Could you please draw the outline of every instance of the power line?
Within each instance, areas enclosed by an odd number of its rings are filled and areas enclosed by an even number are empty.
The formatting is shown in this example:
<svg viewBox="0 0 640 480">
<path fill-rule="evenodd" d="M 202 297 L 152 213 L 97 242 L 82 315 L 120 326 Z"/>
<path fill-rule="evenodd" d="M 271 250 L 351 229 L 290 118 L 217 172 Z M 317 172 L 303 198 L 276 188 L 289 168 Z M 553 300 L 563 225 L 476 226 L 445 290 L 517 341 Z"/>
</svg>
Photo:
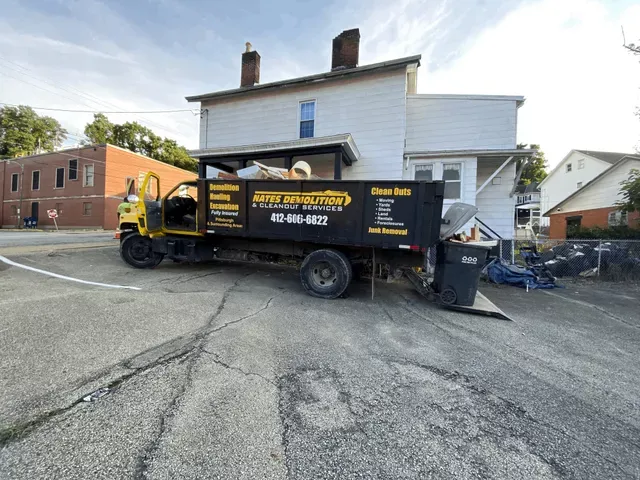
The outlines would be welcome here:
<svg viewBox="0 0 640 480">
<path fill-rule="evenodd" d="M 52 86 L 55 88 L 66 91 L 74 95 L 79 96 L 97 104 L 109 106 L 111 108 L 122 108 L 115 104 L 101 99 L 93 95 L 89 94 L 69 85 L 65 86 L 69 88 L 62 87 L 45 79 L 40 78 L 4 65 L 6 67 L 16 72 Z M 176 134 L 176 130 L 167 127 L 154 122 L 147 118 L 138 115 L 137 117 L 144 123 Z M 33 71 L 21 65 L 0 56 L 0 60 L 4 62 L 9 63 L 25 71 Z M 20 79 L 10 76 L 10 77 L 41 89 L 50 93 L 57 95 L 59 94 Z M 130 113 L 135 115 L 139 112 L 113 111 L 115 112 L 101 112 L 104 113 Z M 182 111 L 188 111 L 195 115 L 199 113 L 197 110 L 191 109 Z M 100 111 L 90 111 L 86 113 L 96 113 Z M 91 105 L 88 105 L 84 102 L 80 102 L 83 104 L 93 108 Z M 65 96 L 62 97 L 75 101 L 77 101 Z M 40 110 L 53 110 L 51 109 L 43 108 Z M 156 113 L 156 111 L 148 112 L 149 113 Z M 74 92 L 68 89 L 76 90 Z M 58 111 L 66 111 L 62 109 Z"/>
<path fill-rule="evenodd" d="M 15 107 L 23 106 L 27 106 L 35 110 L 55 111 L 79 113 L 93 113 L 116 114 L 158 114 L 190 112 L 195 115 L 199 115 L 199 111 L 193 111 L 196 109 L 184 109 L 164 110 L 142 111 L 114 111 L 92 110 L 85 110 L 67 109 L 43 107 L 39 107 L 27 105 L 19 105 L 0 102 L 0 105 Z"/>
</svg>

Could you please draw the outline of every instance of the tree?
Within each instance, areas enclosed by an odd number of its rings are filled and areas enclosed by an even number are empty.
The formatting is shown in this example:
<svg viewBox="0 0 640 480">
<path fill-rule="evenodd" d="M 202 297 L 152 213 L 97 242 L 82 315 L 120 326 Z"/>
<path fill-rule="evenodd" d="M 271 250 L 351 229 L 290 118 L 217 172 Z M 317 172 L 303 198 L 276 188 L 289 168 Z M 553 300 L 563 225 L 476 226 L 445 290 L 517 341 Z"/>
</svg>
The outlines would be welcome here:
<svg viewBox="0 0 640 480">
<path fill-rule="evenodd" d="M 548 174 L 546 170 L 548 165 L 544 152 L 541 151 L 538 144 L 520 144 L 516 147 L 519 149 L 531 149 L 536 151 L 523 170 L 519 182 L 520 185 L 528 185 L 532 183 L 540 183 Z M 527 159 L 518 159 L 516 163 L 516 171 L 520 169 L 523 161 Z"/>
<path fill-rule="evenodd" d="M 67 132 L 58 121 L 51 117 L 38 115 L 32 108 L 25 106 L 12 107 L 8 106 L 0 108 L 0 156 L 13 157 L 20 155 L 28 155 L 36 153 L 52 151 L 63 144 L 67 137 Z"/>
<path fill-rule="evenodd" d="M 190 157 L 186 149 L 174 140 L 161 137 L 148 128 L 136 122 L 126 122 L 122 124 L 115 124 L 109 121 L 106 115 L 99 113 L 94 115 L 94 120 L 85 126 L 84 133 L 89 139 L 89 143 L 109 143 L 149 157 L 171 165 L 197 172 L 197 161 Z"/>
<path fill-rule="evenodd" d="M 636 169 L 632 169 L 628 179 L 620 183 L 621 187 L 620 193 L 622 197 L 621 201 L 616 202 L 616 206 L 620 208 L 620 210 L 628 212 L 640 211 L 640 170 Z"/>
<path fill-rule="evenodd" d="M 113 143 L 114 128 L 114 124 L 109 121 L 106 115 L 102 113 L 94 114 L 94 120 L 85 126 L 84 133 L 91 141 L 86 143 L 93 143 L 100 144 Z"/>
</svg>

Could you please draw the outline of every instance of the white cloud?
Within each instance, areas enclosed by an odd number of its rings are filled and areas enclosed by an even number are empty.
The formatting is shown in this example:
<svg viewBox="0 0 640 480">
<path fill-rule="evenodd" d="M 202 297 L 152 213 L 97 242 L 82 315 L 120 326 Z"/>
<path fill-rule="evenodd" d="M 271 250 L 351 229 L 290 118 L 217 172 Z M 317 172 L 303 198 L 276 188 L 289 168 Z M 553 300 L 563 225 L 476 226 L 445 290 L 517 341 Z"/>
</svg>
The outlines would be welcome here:
<svg viewBox="0 0 640 480">
<path fill-rule="evenodd" d="M 528 99 L 519 112 L 519 142 L 540 143 L 553 167 L 571 148 L 631 152 L 640 138 L 640 119 L 634 115 L 635 106 L 640 105 L 640 60 L 621 47 L 622 39 L 620 26 L 624 24 L 628 39 L 640 39 L 640 6 L 633 6 L 615 16 L 611 12 L 609 2 L 589 0 L 545 0 L 522 7 L 508 15 L 493 28 L 488 29 L 473 42 L 464 55 L 447 68 L 433 72 L 421 68 L 419 88 L 422 93 L 459 93 L 514 94 L 523 95 Z"/>
</svg>

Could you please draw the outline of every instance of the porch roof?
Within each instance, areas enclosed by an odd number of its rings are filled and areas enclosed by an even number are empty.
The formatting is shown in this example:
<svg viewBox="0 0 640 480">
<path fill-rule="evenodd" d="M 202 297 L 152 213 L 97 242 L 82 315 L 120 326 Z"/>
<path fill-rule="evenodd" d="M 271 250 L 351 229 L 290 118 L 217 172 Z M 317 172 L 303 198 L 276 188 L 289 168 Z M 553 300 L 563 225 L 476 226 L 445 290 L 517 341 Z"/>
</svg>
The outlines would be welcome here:
<svg viewBox="0 0 640 480">
<path fill-rule="evenodd" d="M 273 158 L 289 156 L 300 156 L 334 152 L 338 150 L 342 151 L 343 162 L 347 165 L 351 165 L 360 158 L 360 153 L 351 134 L 343 134 L 320 137 L 298 139 L 294 140 L 235 146 L 193 150 L 188 152 L 191 157 L 199 159 L 201 163 L 208 163 L 207 160 L 240 160 L 244 158 L 258 159 Z"/>
<path fill-rule="evenodd" d="M 462 157 L 466 156 L 477 157 L 528 157 L 536 153 L 536 150 L 530 149 L 496 149 L 490 150 L 474 149 L 468 150 L 460 150 L 418 151 L 405 151 L 405 157 L 418 157 L 422 158 L 443 157 L 454 157 L 458 156 Z"/>
</svg>

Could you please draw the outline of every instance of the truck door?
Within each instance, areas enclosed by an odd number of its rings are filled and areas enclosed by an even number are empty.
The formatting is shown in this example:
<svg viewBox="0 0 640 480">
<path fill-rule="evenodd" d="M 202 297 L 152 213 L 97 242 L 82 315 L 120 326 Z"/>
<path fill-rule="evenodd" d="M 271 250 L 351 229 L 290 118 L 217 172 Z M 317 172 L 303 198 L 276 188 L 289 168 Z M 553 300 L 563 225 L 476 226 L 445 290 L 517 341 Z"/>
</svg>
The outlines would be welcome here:
<svg viewBox="0 0 640 480">
<path fill-rule="evenodd" d="M 138 205 L 139 225 L 139 232 L 143 235 L 160 231 L 162 228 L 162 201 L 160 191 L 160 180 L 158 175 L 149 171 L 146 175 L 140 188 Z"/>
</svg>

